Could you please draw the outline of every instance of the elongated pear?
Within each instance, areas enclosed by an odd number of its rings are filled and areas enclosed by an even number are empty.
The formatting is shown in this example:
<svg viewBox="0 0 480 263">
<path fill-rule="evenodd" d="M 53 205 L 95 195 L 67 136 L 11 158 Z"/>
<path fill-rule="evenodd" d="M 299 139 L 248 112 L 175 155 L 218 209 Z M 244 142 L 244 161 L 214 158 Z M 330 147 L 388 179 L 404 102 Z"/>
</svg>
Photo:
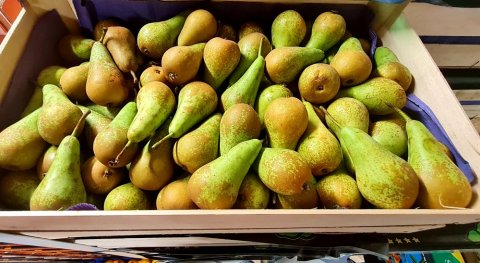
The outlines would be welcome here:
<svg viewBox="0 0 480 263">
<path fill-rule="evenodd" d="M 30 210 L 64 210 L 74 205 L 86 202 L 86 193 L 81 176 L 80 159 L 80 143 L 77 137 L 86 117 L 90 112 L 88 111 L 82 115 L 71 135 L 64 137 L 59 146 L 55 158 L 44 179 L 40 183 L 33 193 L 30 200 Z"/>
<path fill-rule="evenodd" d="M 61 78 L 60 77 L 59 86 L 63 91 L 71 100 L 80 102 L 85 101 L 89 99 L 86 92 L 86 84 L 88 76 L 89 68 L 90 64 L 89 62 L 85 62 L 79 65 L 69 68 L 65 71 Z"/>
<path fill-rule="evenodd" d="M 454 208 L 463 208 L 468 206 L 472 197 L 472 188 L 467 178 L 449 157 L 445 152 L 436 139 L 424 124 L 419 121 L 411 119 L 410 117 L 400 110 L 396 109 L 406 121 L 406 128 L 408 139 L 408 162 L 412 167 L 416 173 L 420 181 L 420 190 L 418 200 L 418 204 L 423 208 L 441 209 Z"/>
<path fill-rule="evenodd" d="M 299 46 L 303 40 L 305 36 L 307 28 L 305 22 L 303 18 L 297 11 L 293 10 L 286 10 L 278 15 L 274 20 L 271 27 L 272 43 L 275 48 L 285 47 L 292 46 Z"/>
<path fill-rule="evenodd" d="M 337 135 L 343 148 L 348 152 L 355 170 L 355 175 L 358 187 L 363 197 L 369 202 L 378 208 L 391 209 L 402 209 L 411 208 L 417 198 L 419 190 L 419 181 L 415 172 L 409 163 L 384 148 L 363 131 L 353 127 L 345 127 L 339 126 Z M 326 115 L 329 112 L 324 111 Z"/>
<path fill-rule="evenodd" d="M 137 48 L 136 44 L 136 40 L 132 32 L 128 28 L 120 26 L 112 26 L 108 28 L 102 43 L 106 46 L 112 57 L 114 61 L 117 66 L 122 72 L 131 74 L 136 83 L 137 80 L 135 73 L 139 66 L 138 61 L 136 57 L 136 52 Z"/>
<path fill-rule="evenodd" d="M 171 48 L 166 51 L 162 57 L 161 64 L 167 78 L 169 82 L 175 85 L 183 85 L 189 82 L 194 79 L 198 72 L 202 61 L 204 49 L 206 44 L 204 43 L 199 43 L 189 46 L 176 46 Z"/>
<path fill-rule="evenodd" d="M 63 138 L 72 132 L 82 115 L 82 111 L 74 104 L 70 101 L 60 88 L 54 85 L 48 84 L 43 87 L 43 105 L 38 118 L 38 130 L 43 139 L 49 143 L 55 145 L 59 145 Z M 83 124 L 80 130 L 83 129 Z"/>
<path fill-rule="evenodd" d="M 216 37 L 207 42 L 204 51 L 203 57 L 205 65 L 204 79 L 206 83 L 210 84 L 213 88 L 217 89 L 221 86 L 224 81 L 233 71 L 237 66 L 240 60 L 240 50 L 236 42 L 229 40 L 224 39 Z"/>
<path fill-rule="evenodd" d="M 48 143 L 44 141 L 39 132 L 37 125 L 41 107 L 0 132 L 0 168 L 14 171 L 27 170 L 35 167 L 36 163 L 47 147 Z"/>
<path fill-rule="evenodd" d="M 292 92 L 286 87 L 282 85 L 276 84 L 274 85 L 268 86 L 267 88 L 263 89 L 257 97 L 255 104 L 255 107 L 254 107 L 258 114 L 263 129 L 264 125 L 264 115 L 266 110 L 272 101 L 278 98 L 285 97 L 283 98 L 291 97 L 293 96 Z"/>
<path fill-rule="evenodd" d="M 392 80 L 381 77 L 376 78 L 373 78 L 357 86 L 346 88 L 341 88 L 337 95 L 337 98 L 344 97 L 352 97 L 363 103 L 367 108 L 370 114 L 377 115 L 387 115 L 393 113 L 393 109 L 387 106 L 388 103 L 398 108 L 403 108 L 406 104 L 407 99 L 405 91 L 399 84 Z"/>
<path fill-rule="evenodd" d="M 245 177 L 240 187 L 238 196 L 233 208 L 238 209 L 264 209 L 268 207 L 270 196 L 270 190 L 262 183 L 257 174 L 252 171 L 250 171 Z"/>
<path fill-rule="evenodd" d="M 321 50 L 326 51 L 332 47 L 341 39 L 344 34 L 346 30 L 346 23 L 343 17 L 339 14 L 328 11 L 321 14 L 316 18 L 313 24 L 312 29 L 311 37 L 306 45 L 306 47 L 316 48 Z"/>
<path fill-rule="evenodd" d="M 412 80 L 412 75 L 407 67 L 400 63 L 400 62 L 394 53 L 389 48 L 385 47 L 377 47 L 375 51 L 374 57 L 376 68 L 373 72 L 374 76 L 384 77 L 393 80 L 403 87 L 406 90 L 408 90 L 411 84 Z"/>
<path fill-rule="evenodd" d="M 185 22 L 186 18 L 191 11 L 185 11 L 167 20 L 145 24 L 139 31 L 137 37 L 137 43 L 138 47 L 143 54 L 154 59 L 160 60 L 167 49 L 171 48 L 175 45 L 177 38 L 181 31 Z"/>
<path fill-rule="evenodd" d="M 302 47 L 283 47 L 281 48 L 276 48 L 269 53 L 265 59 L 266 63 L 266 70 L 270 78 L 274 83 L 281 84 L 287 84 L 293 81 L 300 74 L 303 69 L 312 64 L 320 62 L 324 57 L 324 53 L 321 49 Z"/>
<path fill-rule="evenodd" d="M 370 59 L 363 49 L 360 42 L 357 38 L 350 37 L 340 46 L 338 51 L 330 62 L 330 65 L 338 72 L 341 81 L 341 85 L 345 87 L 350 86 L 357 85 L 367 80 L 370 75 L 372 68 L 372 63 Z"/>
<path fill-rule="evenodd" d="M 93 149 L 94 140 L 98 134 L 106 130 L 113 119 L 106 117 L 101 114 L 94 111 L 91 112 L 86 118 L 83 132 L 83 136 L 87 145 L 89 146 L 89 149 Z M 84 112 L 90 109 L 83 106 L 77 106 Z"/>
<path fill-rule="evenodd" d="M 206 10 L 202 9 L 197 9 L 189 14 L 186 19 L 181 31 L 178 37 L 178 46 L 186 46 L 209 41 L 210 39 L 214 37 L 217 31 L 217 21 L 213 14 Z"/>
<path fill-rule="evenodd" d="M 203 166 L 193 173 L 188 183 L 188 190 L 190 197 L 199 208 L 204 209 L 225 209 L 232 208 L 236 201 L 241 184 L 247 174 L 250 167 L 255 160 L 262 147 L 262 142 L 257 139 L 252 139 L 241 143 L 237 145 L 226 154 Z"/>
<path fill-rule="evenodd" d="M 220 122 L 222 118 L 222 114 L 218 113 L 211 116 L 195 129 L 187 133 L 178 139 L 173 148 L 173 157 L 177 165 L 187 172 L 192 173 L 202 166 L 216 159 L 219 155 Z"/>
<path fill-rule="evenodd" d="M 325 175 L 333 171 L 338 167 L 342 160 L 342 152 L 339 143 L 335 137 L 325 126 L 317 115 L 312 105 L 309 102 L 303 101 L 308 114 L 308 125 L 306 130 L 298 144 L 297 151 L 307 162 L 312 170 L 312 174 L 315 176 Z"/>
</svg>

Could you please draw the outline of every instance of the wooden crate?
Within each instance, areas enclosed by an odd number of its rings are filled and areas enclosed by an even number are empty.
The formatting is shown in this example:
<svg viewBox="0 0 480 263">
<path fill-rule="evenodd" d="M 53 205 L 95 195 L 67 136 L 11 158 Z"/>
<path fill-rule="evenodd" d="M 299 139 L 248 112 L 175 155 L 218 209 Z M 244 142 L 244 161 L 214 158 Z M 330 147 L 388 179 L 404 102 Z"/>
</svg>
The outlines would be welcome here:
<svg viewBox="0 0 480 263">
<path fill-rule="evenodd" d="M 441 227 L 447 224 L 467 223 L 480 221 L 480 202 L 474 198 L 470 208 L 459 210 L 429 210 L 425 209 L 397 210 L 325 210 L 321 209 L 305 210 L 236 210 L 192 211 L 49 211 L 42 212 L 18 211 L 0 211 L 0 231 L 18 231 L 41 236 L 63 235 L 84 236 L 128 235 L 179 233 L 227 233 L 306 232 L 412 232 Z M 337 1 L 315 1 L 311 0 L 289 1 L 259 0 L 255 2 L 305 3 L 332 4 L 338 5 L 349 4 L 368 5 L 378 14 L 374 24 L 384 45 L 390 47 L 413 73 L 415 80 L 414 94 L 424 101 L 433 111 L 454 144 L 464 158 L 469 162 L 476 174 L 480 174 L 480 138 L 423 44 L 415 32 L 400 13 L 406 3 L 391 6 L 374 2 L 347 0 Z M 2 73 L 0 80 L 0 99 L 4 97 L 9 85 L 10 78 L 21 55 L 30 33 L 38 18 L 48 10 L 57 9 L 70 31 L 78 30 L 75 15 L 69 2 L 61 0 L 44 1 L 30 1 L 21 13 L 4 42 L 0 47 L 0 66 Z M 244 4 L 255 5 L 254 1 L 240 0 L 216 1 L 217 2 L 244 2 Z M 473 187 L 476 193 L 480 192 L 479 184 L 475 182 Z M 7 113 L 1 112 L 1 118 L 5 118 Z M 391 24 L 397 16 L 395 23 Z"/>
</svg>

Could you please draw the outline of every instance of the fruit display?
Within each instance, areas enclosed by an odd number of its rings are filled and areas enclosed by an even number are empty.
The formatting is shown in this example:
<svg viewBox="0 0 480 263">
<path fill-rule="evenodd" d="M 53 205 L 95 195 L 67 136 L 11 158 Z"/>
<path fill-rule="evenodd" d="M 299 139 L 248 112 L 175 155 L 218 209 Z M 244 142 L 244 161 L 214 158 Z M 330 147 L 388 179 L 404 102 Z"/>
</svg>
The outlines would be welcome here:
<svg viewBox="0 0 480 263">
<path fill-rule="evenodd" d="M 251 20 L 235 25 L 220 21 L 209 9 L 184 10 L 165 20 L 144 24 L 137 32 L 117 19 L 99 20 L 93 31 L 93 39 L 74 34 L 64 36 L 58 43 L 58 53 L 66 64 L 48 66 L 38 74 L 34 94 L 19 120 L 0 132 L 0 204 L 8 210 L 66 210 L 78 204 L 89 203 L 102 210 L 257 209 L 407 209 L 411 208 L 456 209 L 468 207 L 473 195 L 469 181 L 452 159 L 448 148 L 434 137 L 427 127 L 407 114 L 405 108 L 413 77 L 409 70 L 388 47 L 374 47 L 370 54 L 370 42 L 361 35 L 352 35 L 342 14 L 331 11 L 320 13 L 310 22 L 296 10 L 282 10 L 268 25 Z"/>
</svg>

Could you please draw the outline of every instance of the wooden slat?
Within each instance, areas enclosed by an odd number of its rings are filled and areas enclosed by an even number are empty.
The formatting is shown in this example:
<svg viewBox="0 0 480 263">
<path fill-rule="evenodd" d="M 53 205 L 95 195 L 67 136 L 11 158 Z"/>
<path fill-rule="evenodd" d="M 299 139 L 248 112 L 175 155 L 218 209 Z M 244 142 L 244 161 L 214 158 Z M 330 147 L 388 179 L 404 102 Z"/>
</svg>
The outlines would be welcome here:
<svg viewBox="0 0 480 263">
<path fill-rule="evenodd" d="M 449 67 L 472 68 L 480 68 L 480 45 L 465 45 L 443 44 L 426 44 L 427 49 L 433 58 L 436 64 L 440 67 Z M 479 15 L 480 17 L 480 10 Z M 480 83 L 479 86 L 480 89 Z"/>
</svg>

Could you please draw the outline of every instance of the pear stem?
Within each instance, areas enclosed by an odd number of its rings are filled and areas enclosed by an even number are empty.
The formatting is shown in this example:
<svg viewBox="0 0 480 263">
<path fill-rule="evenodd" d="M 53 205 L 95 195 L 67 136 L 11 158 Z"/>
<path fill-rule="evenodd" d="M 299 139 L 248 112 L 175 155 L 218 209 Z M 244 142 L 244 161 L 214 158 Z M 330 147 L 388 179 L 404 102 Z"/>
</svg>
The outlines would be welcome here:
<svg viewBox="0 0 480 263">
<path fill-rule="evenodd" d="M 107 167 L 104 172 L 103 177 L 110 177 L 108 176 L 112 175 L 112 170 L 111 172 L 110 168 Z"/>
<path fill-rule="evenodd" d="M 172 137 L 173 135 L 173 133 L 170 133 L 164 137 L 160 140 L 158 141 L 154 144 L 153 144 L 151 148 L 154 149 L 158 147 L 160 145 L 166 140 Z"/>
<path fill-rule="evenodd" d="M 132 70 L 130 70 L 130 73 L 133 79 L 135 85 L 136 84 L 138 83 L 138 78 L 136 76 L 135 72 Z"/>
<path fill-rule="evenodd" d="M 412 119 L 404 112 L 400 109 L 396 107 L 392 104 L 387 102 L 388 103 L 385 103 L 387 106 L 391 108 L 398 114 L 406 121 L 411 121 Z"/>
<path fill-rule="evenodd" d="M 103 27 L 102 30 L 102 34 L 100 40 L 99 38 L 99 42 L 103 43 L 105 36 L 108 30 L 108 27 Z"/>
<path fill-rule="evenodd" d="M 327 116 L 332 120 L 333 124 L 333 126 L 334 124 L 339 131 L 342 127 L 328 111 L 322 106 L 319 107 L 321 111 L 325 114 L 325 117 L 327 117 Z"/>
<path fill-rule="evenodd" d="M 109 161 L 109 165 L 112 166 L 113 166 L 119 163 L 119 160 L 120 158 L 126 150 L 126 149 L 133 143 L 129 140 L 122 150 L 120 152 L 115 158 L 113 161 Z"/>
<path fill-rule="evenodd" d="M 80 132 L 80 128 L 83 124 L 86 118 L 90 113 L 91 112 L 88 108 L 82 115 L 78 122 L 77 123 L 71 135 L 71 136 L 75 137 L 79 137 L 78 136 Z"/>
</svg>

